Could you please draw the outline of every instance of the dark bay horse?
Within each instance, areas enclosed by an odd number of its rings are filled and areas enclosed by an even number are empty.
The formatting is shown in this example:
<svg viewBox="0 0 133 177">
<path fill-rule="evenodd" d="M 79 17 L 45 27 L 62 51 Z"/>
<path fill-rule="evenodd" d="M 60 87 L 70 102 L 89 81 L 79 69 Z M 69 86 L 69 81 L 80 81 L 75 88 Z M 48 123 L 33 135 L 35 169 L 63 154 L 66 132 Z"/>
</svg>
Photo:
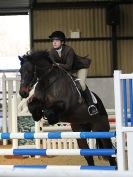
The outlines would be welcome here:
<svg viewBox="0 0 133 177">
<path fill-rule="evenodd" d="M 48 51 L 37 51 L 19 58 L 21 62 L 21 66 L 20 70 L 21 76 L 20 92 L 21 97 L 25 98 L 29 96 L 29 94 L 31 87 L 34 83 L 35 78 L 37 78 L 37 83 L 35 89 L 34 94 L 31 100 L 28 104 L 28 108 L 32 115 L 35 121 L 39 121 L 43 116 L 47 117 L 49 124 L 54 124 L 60 121 L 63 122 L 69 122 L 73 131 L 77 131 L 79 132 L 84 131 L 88 132 L 92 131 L 96 132 L 97 131 L 109 131 L 110 127 L 107 113 L 101 100 L 96 94 L 94 94 L 97 100 L 97 104 L 96 104 L 99 114 L 94 116 L 90 116 L 87 110 L 87 106 L 85 102 L 81 97 L 76 86 L 71 76 L 65 71 L 61 68 L 53 65 L 53 62 L 49 55 Z M 112 143 L 110 138 L 104 139 L 96 139 L 96 143 L 99 148 L 105 148 L 109 149 L 113 147 Z M 77 141 L 80 149 L 89 148 L 89 146 L 86 139 L 78 139 Z M 84 156 L 89 165 L 94 165 L 94 161 L 92 156 Z M 109 160 L 110 165 L 116 165 L 116 161 L 114 157 L 109 156 L 105 157 Z"/>
</svg>

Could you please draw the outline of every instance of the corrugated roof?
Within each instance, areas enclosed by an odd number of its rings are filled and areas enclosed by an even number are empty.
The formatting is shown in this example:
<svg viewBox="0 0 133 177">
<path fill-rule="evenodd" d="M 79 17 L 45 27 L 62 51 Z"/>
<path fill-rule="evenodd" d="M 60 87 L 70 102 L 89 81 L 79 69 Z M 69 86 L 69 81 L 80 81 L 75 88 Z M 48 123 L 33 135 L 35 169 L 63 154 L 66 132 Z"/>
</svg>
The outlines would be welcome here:
<svg viewBox="0 0 133 177">
<path fill-rule="evenodd" d="M 114 2 L 125 3 L 123 2 L 127 3 L 129 2 L 133 2 L 132 0 L 126 0 L 127 1 L 123 0 L 0 0 L 0 15 L 4 14 L 7 15 L 5 14 L 27 12 L 30 7 L 32 7 L 32 3 L 34 8 L 40 4 L 41 4 L 42 7 L 42 3 L 46 3 L 47 5 L 49 2 L 49 5 L 54 3 L 70 3 L 68 2 L 75 3 L 86 2 L 91 3 L 91 5 L 94 3 L 103 3 Z M 44 5 L 43 7 L 45 7 Z"/>
<path fill-rule="evenodd" d="M 7 8 L 22 8 L 26 7 L 26 8 L 30 7 L 30 4 L 35 3 L 45 3 L 60 2 L 95 2 L 93 3 L 98 2 L 124 2 L 124 0 L 0 0 L 0 9 Z M 133 1 L 131 0 L 126 0 L 126 2 L 129 1 Z"/>
</svg>

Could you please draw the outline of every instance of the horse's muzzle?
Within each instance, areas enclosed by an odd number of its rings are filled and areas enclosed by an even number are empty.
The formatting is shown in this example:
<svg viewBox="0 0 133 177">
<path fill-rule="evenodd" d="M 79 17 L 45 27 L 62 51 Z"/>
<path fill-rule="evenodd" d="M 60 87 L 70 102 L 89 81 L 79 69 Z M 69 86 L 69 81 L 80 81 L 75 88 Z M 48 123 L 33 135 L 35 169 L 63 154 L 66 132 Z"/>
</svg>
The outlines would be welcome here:
<svg viewBox="0 0 133 177">
<path fill-rule="evenodd" d="M 19 93 L 22 98 L 26 98 L 30 95 L 29 94 L 30 89 L 29 88 L 24 86 L 20 86 L 20 88 Z"/>
</svg>

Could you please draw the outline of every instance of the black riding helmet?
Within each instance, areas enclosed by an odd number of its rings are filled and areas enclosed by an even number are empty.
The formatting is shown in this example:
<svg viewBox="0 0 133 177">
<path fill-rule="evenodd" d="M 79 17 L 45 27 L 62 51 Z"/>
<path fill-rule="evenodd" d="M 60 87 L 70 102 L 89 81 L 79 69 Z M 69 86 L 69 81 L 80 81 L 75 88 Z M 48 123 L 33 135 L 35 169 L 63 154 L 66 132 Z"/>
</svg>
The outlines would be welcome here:
<svg viewBox="0 0 133 177">
<path fill-rule="evenodd" d="M 59 40 L 66 42 L 65 41 L 65 34 L 61 31 L 55 31 L 48 37 L 52 40 L 56 39 Z"/>
</svg>

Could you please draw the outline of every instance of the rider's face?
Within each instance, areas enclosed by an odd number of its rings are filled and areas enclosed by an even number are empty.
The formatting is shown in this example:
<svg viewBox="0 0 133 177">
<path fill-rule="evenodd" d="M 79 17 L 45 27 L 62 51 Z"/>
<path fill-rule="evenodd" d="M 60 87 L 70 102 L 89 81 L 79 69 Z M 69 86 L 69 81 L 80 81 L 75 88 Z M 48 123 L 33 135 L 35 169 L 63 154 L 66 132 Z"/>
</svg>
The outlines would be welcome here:
<svg viewBox="0 0 133 177">
<path fill-rule="evenodd" d="M 55 39 L 53 40 L 52 41 L 53 48 L 57 49 L 60 48 L 63 43 L 61 40 Z"/>
</svg>

